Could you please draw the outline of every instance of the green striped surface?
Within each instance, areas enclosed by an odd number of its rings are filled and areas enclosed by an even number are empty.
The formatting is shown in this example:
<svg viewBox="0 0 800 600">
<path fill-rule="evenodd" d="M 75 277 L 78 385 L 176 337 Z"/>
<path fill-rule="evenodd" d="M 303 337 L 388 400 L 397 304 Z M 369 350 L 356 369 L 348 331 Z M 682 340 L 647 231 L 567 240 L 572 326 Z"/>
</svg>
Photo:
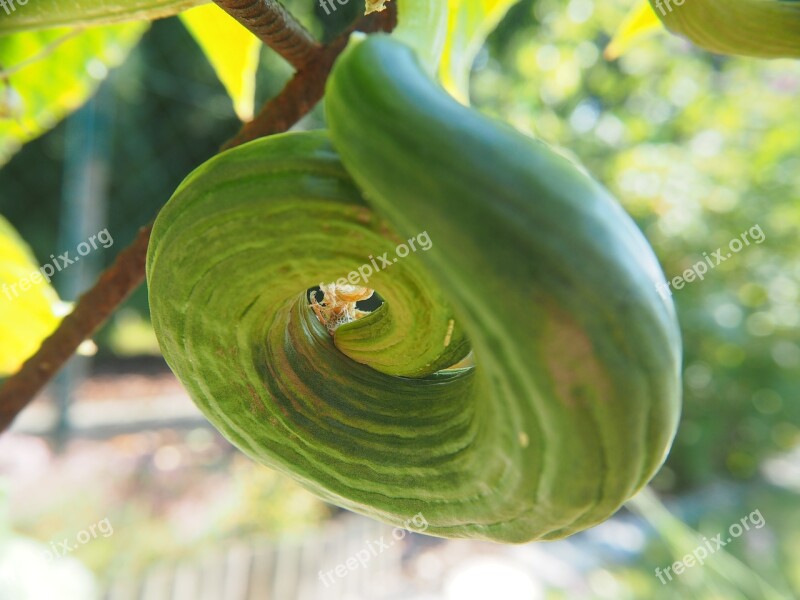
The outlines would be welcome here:
<svg viewBox="0 0 800 600">
<path fill-rule="evenodd" d="M 768 58 L 800 56 L 800 3 L 795 0 L 685 0 L 679 5 L 673 0 L 649 0 L 656 14 L 672 32 L 686 37 L 698 46 L 716 53 Z"/>
<path fill-rule="evenodd" d="M 673 308 L 654 288 L 663 278 L 652 252 L 633 222 L 599 185 L 547 147 L 456 103 L 425 75 L 410 50 L 385 36 L 373 36 L 345 51 L 330 80 L 327 104 L 332 141 L 347 171 L 323 133 L 294 133 L 260 140 L 217 156 L 190 176 L 157 218 L 147 262 L 153 322 L 167 360 L 203 412 L 231 441 L 256 460 L 290 474 L 315 493 L 336 504 L 398 526 L 417 513 L 424 515 L 428 534 L 512 542 L 563 537 L 604 520 L 650 479 L 663 460 L 676 429 L 680 403 L 680 341 Z M 370 281 L 387 303 L 366 319 L 339 328 L 333 341 L 306 304 L 305 288 L 335 279 L 424 230 L 431 236 L 432 248 L 399 261 Z M 475 369 L 433 372 L 466 354 L 465 331 L 478 361 Z"/>
</svg>

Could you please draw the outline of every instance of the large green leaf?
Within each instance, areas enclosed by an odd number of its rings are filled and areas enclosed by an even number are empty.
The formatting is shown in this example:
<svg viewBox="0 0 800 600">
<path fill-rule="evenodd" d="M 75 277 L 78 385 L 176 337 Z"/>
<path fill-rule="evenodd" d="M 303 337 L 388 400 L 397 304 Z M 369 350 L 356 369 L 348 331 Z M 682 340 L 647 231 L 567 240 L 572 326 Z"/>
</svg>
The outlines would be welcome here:
<svg viewBox="0 0 800 600">
<path fill-rule="evenodd" d="M 423 64 L 430 74 L 438 72 L 444 87 L 461 102 L 468 103 L 469 76 L 474 59 L 489 33 L 494 29 L 505 14 L 519 0 L 449 0 L 441 2 L 430 2 L 426 0 L 399 0 L 399 23 L 393 35 L 414 49 Z"/>
<path fill-rule="evenodd" d="M 62 28 L 0 37 L 0 147 L 0 165 L 7 161 L 20 146 L 51 128 L 72 111 L 80 107 L 92 94 L 111 68 L 122 62 L 147 28 L 147 23 L 132 23 L 88 29 Z"/>
<path fill-rule="evenodd" d="M 468 99 L 469 85 L 469 75 L 474 59 L 488 35 L 497 25 L 507 12 L 519 0 L 449 0 L 449 15 L 448 32 L 443 54 L 440 75 L 444 87 L 459 100 L 466 103 Z"/>
<path fill-rule="evenodd" d="M 64 308 L 54 290 L 42 275 L 30 249 L 7 221 L 0 215 L 0 377 L 11 374 L 17 370 L 26 359 L 36 351 L 41 343 L 57 326 Z"/>
<path fill-rule="evenodd" d="M 431 75 L 437 72 L 447 37 L 448 19 L 449 8 L 447 2 L 430 2 L 426 0 L 401 0 L 399 7 L 399 21 L 393 35 L 415 50 L 421 61 Z"/>
<path fill-rule="evenodd" d="M 647 38 L 656 33 L 663 30 L 663 26 L 647 0 L 640 0 L 625 17 L 604 51 L 605 59 L 612 60 L 618 58 L 627 52 L 640 41 Z"/>
<path fill-rule="evenodd" d="M 240 119 L 244 121 L 253 118 L 256 75 L 261 44 L 257 38 L 215 5 L 209 4 L 192 9 L 181 14 L 182 21 L 202 49 L 231 98 L 236 112 Z"/>
<path fill-rule="evenodd" d="M 174 15 L 191 7 L 206 3 L 207 0 L 29 0 L 22 6 L 19 0 L 5 0 L 11 7 L 10 15 L 3 14 L 0 20 L 0 36 L 27 30 L 55 28 L 65 26 L 81 26 L 117 23 L 126 21 L 152 19 Z"/>
</svg>

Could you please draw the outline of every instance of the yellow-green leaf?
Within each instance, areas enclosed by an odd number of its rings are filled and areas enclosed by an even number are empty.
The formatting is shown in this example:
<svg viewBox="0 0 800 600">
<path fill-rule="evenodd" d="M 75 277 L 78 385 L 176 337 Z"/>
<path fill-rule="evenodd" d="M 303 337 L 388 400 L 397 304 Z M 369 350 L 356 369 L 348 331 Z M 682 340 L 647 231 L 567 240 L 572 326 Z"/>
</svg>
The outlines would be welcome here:
<svg viewBox="0 0 800 600">
<path fill-rule="evenodd" d="M 639 0 L 635 7 L 627 14 L 605 50 L 604 55 L 606 59 L 613 60 L 620 57 L 641 40 L 651 36 L 659 31 L 663 31 L 662 24 L 653 10 L 648 0 Z"/>
<path fill-rule="evenodd" d="M 476 55 L 487 37 L 517 0 L 449 0 L 438 2 L 427 0 L 399 0 L 399 23 L 393 34 L 394 38 L 402 41 L 415 50 L 425 68 L 431 75 L 437 74 L 444 87 L 461 102 L 468 103 L 469 74 Z M 371 5 L 383 4 L 379 0 L 367 1 L 367 12 L 379 8 Z"/>
<path fill-rule="evenodd" d="M 443 49 L 446 40 L 448 24 L 448 12 L 449 8 L 446 2 L 431 2 L 427 0 L 402 0 L 397 9 L 401 15 L 397 26 L 392 35 L 414 49 L 428 73 L 433 76 L 438 72 Z"/>
<path fill-rule="evenodd" d="M 122 62 L 147 28 L 147 23 L 126 24 L 94 28 L 87 30 L 65 28 L 26 32 L 0 37 L 0 166 L 23 144 L 50 129 L 68 114 L 83 105 L 107 74 L 109 69 Z"/>
<path fill-rule="evenodd" d="M 188 30 L 200 46 L 232 100 L 236 114 L 244 121 L 253 118 L 256 72 L 258 65 L 260 42 L 254 35 L 235 21 L 214 4 L 207 4 L 182 13 L 180 17 Z"/>
<path fill-rule="evenodd" d="M 448 35 L 441 63 L 441 80 L 446 89 L 463 103 L 468 103 L 468 93 L 469 75 L 473 61 L 489 33 L 494 29 L 510 8 L 518 0 L 449 0 L 449 12 Z"/>
<path fill-rule="evenodd" d="M 51 334 L 60 321 L 64 306 L 47 280 L 42 275 L 30 249 L 9 223 L 0 215 L 0 377 L 12 374 L 37 350 L 44 339 Z"/>
<path fill-rule="evenodd" d="M 9 10 L 0 13 L 0 36 L 26 31 L 67 27 L 93 26 L 141 20 L 149 20 L 171 16 L 191 7 L 203 4 L 209 0 L 30 0 L 24 5 L 17 0 L 13 4 L 7 0 Z"/>
</svg>

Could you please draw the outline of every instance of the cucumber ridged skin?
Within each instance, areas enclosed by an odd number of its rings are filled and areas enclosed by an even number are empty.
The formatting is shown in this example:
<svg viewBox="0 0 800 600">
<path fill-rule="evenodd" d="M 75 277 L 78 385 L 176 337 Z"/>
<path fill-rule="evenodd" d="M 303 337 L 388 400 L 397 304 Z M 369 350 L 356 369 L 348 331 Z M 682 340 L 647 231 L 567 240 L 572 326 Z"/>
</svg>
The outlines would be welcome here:
<svg viewBox="0 0 800 600">
<path fill-rule="evenodd" d="M 426 229 L 437 245 L 421 258 L 447 294 L 469 335 L 478 365 L 467 402 L 480 420 L 474 440 L 459 455 L 483 454 L 484 464 L 457 481 L 463 500 L 457 512 L 426 517 L 434 534 L 512 542 L 561 538 L 605 520 L 651 479 L 664 460 L 676 432 L 680 411 L 681 341 L 673 304 L 656 292 L 664 274 L 640 230 L 609 193 L 579 168 L 543 144 L 456 102 L 428 77 L 409 48 L 387 36 L 377 35 L 349 47 L 336 63 L 326 91 L 326 112 L 334 146 L 370 205 L 404 236 Z M 433 480 L 431 506 L 452 493 L 453 480 Z"/>
<path fill-rule="evenodd" d="M 284 472 L 329 502 L 400 527 L 419 512 L 425 516 L 428 535 L 512 542 L 563 537 L 604 520 L 651 478 L 662 462 L 675 432 L 680 406 L 680 341 L 673 306 L 657 294 L 655 285 L 664 279 L 650 248 L 635 225 L 603 188 L 546 146 L 455 102 L 425 75 L 409 48 L 387 37 L 374 36 L 348 49 L 337 63 L 329 83 L 327 107 L 331 132 L 289 133 L 255 141 L 216 156 L 187 177 L 157 217 L 148 250 L 147 277 L 153 323 L 164 357 L 204 414 L 231 441 L 254 460 Z M 308 307 L 305 290 L 320 282 L 332 281 L 424 230 L 434 245 L 376 274 L 370 283 L 387 301 L 380 310 L 329 335 Z M 467 334 L 476 353 L 477 368 L 436 373 L 468 351 Z"/>
<path fill-rule="evenodd" d="M 800 4 L 795 0 L 689 0 L 673 7 L 665 0 L 649 0 L 653 10 L 666 27 L 675 34 L 684 36 L 700 47 L 715 53 L 763 58 L 800 57 Z"/>
<path fill-rule="evenodd" d="M 336 280 L 364 264 L 369 256 L 393 251 L 402 240 L 370 210 L 334 152 L 324 131 L 276 135 L 249 143 L 213 157 L 188 176 L 156 218 L 150 240 L 146 269 L 152 322 L 165 359 L 209 421 L 252 459 L 292 476 L 312 492 L 333 503 L 401 527 L 422 509 L 427 498 L 438 496 L 425 487 L 433 476 L 454 480 L 462 472 L 448 460 L 471 441 L 475 423 L 464 401 L 472 376 L 470 369 L 436 375 L 437 364 L 454 364 L 469 351 L 461 325 L 449 326 L 454 316 L 434 281 L 422 268 L 414 253 L 369 279 L 385 300 L 384 306 L 363 319 L 340 327 L 333 339 L 309 308 L 305 290 L 319 283 Z M 364 324 L 375 325 L 367 339 Z M 446 348 L 440 343 L 449 334 L 451 342 Z"/>
</svg>

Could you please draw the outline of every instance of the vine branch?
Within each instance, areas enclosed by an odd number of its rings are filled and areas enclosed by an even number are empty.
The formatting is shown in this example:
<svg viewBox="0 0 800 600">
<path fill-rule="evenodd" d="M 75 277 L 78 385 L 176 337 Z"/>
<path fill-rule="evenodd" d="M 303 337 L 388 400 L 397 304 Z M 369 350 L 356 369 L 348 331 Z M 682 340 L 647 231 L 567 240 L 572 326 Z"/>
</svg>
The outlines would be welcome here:
<svg viewBox="0 0 800 600">
<path fill-rule="evenodd" d="M 112 266 L 105 270 L 93 287 L 80 297 L 72 313 L 66 316 L 54 333 L 44 341 L 37 352 L 29 358 L 18 372 L 10 377 L 0 389 L 0 432 L 5 431 L 22 411 L 77 350 L 79 345 L 91 336 L 144 280 L 147 250 L 152 224 L 141 229 L 133 243 L 120 252 Z M 253 139 L 287 130 L 311 110 L 322 97 L 327 79 L 336 57 L 343 51 L 353 30 L 368 32 L 381 31 L 391 32 L 397 22 L 396 8 L 391 4 L 389 10 L 364 17 L 353 27 L 326 46 L 317 46 L 306 62 L 278 95 L 267 103 L 255 119 L 242 127 L 241 131 L 226 144 L 224 148 L 231 148 Z M 253 0 L 219 0 L 218 4 L 244 5 Z M 257 5 L 273 6 L 279 3 L 268 0 L 258 0 Z"/>
<path fill-rule="evenodd" d="M 360 19 L 356 25 L 324 47 L 302 68 L 294 76 L 279 95 L 267 102 L 255 118 L 243 126 L 239 133 L 223 146 L 223 150 L 228 149 L 252 140 L 288 130 L 295 123 L 312 109 L 323 97 L 327 78 L 336 59 L 346 46 L 352 32 L 356 30 L 364 32 L 392 31 L 397 23 L 396 12 L 393 7 L 381 13 L 373 13 Z"/>
<path fill-rule="evenodd" d="M 276 0 L 213 0 L 216 4 L 262 41 L 266 45 L 274 50 L 296 68 L 300 70 L 322 47 L 305 28 Z"/>
</svg>

